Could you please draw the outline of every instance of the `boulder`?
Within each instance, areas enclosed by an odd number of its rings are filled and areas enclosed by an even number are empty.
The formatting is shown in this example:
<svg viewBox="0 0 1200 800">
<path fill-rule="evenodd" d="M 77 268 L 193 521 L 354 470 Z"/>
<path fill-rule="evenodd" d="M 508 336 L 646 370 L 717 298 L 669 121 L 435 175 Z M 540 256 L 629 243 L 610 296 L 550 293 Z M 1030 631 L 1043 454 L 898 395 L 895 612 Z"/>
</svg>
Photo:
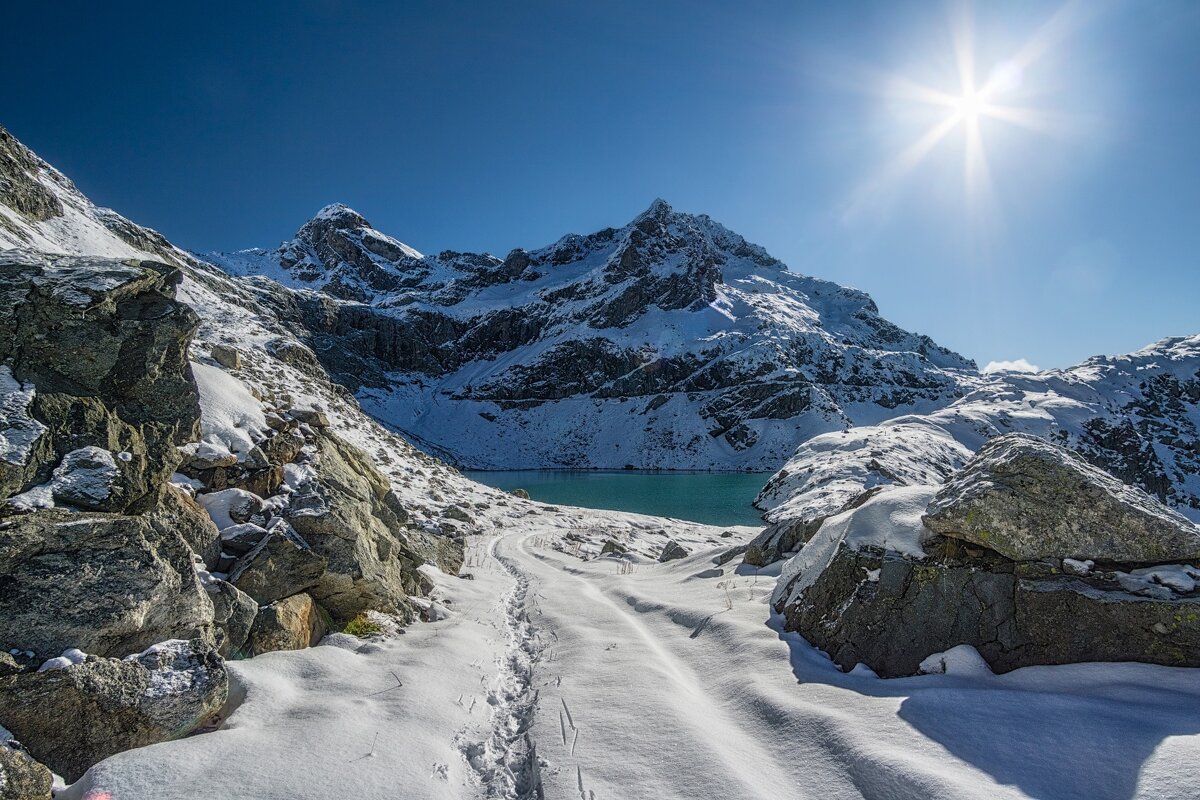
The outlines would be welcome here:
<svg viewBox="0 0 1200 800">
<path fill-rule="evenodd" d="M 929 507 L 924 523 L 939 534 L 990 549 L 1016 562 L 1056 557 L 1133 564 L 1151 564 L 1200 559 L 1200 528 L 1143 491 L 1123 483 L 1073 452 L 1027 434 L 1008 434 L 987 442 L 961 471 L 948 480 Z"/>
<path fill-rule="evenodd" d="M 861 662 L 883 677 L 917 674 L 925 657 L 970 644 L 996 673 L 1036 664 L 1137 661 L 1176 666 L 1200 666 L 1200 571 L 1192 557 L 1163 565 L 1160 560 L 1191 554 L 1187 528 L 1174 524 L 1172 513 L 1138 490 L 1113 485 L 1113 479 L 1043 441 L 1021 436 L 988 445 L 944 486 L 885 487 L 861 505 L 828 518 L 801 551 L 785 564 L 772 600 L 789 630 L 797 631 L 846 670 Z"/>
<path fill-rule="evenodd" d="M 689 551 L 674 540 L 668 540 L 658 558 L 658 562 L 667 562 L 684 558 L 689 555 Z"/>
<path fill-rule="evenodd" d="M 221 659 L 207 642 L 174 640 L 161 643 L 122 660 L 89 656 L 84 662 L 63 668 L 0 677 L 0 722 L 39 760 L 72 783 L 92 765 L 118 752 L 184 736 L 221 708 L 228 694 L 228 677 Z"/>
<path fill-rule="evenodd" d="M 268 532 L 252 549 L 239 559 L 229 574 L 229 582 L 262 605 L 299 593 L 318 584 L 326 568 L 326 560 L 296 539 L 277 532 Z"/>
<path fill-rule="evenodd" d="M 404 615 L 411 613 L 406 596 L 420 592 L 418 567 L 424 560 L 410 547 L 408 534 L 402 522 L 408 517 L 385 479 L 364 452 L 324 430 L 316 436 L 315 476 L 308 476 L 295 487 L 286 517 L 303 541 L 327 561 L 326 571 L 308 592 L 341 623 L 368 609 Z"/>
<path fill-rule="evenodd" d="M 281 466 L 295 461 L 305 444 L 303 436 L 293 431 L 281 430 L 263 442 L 261 446 L 267 458 L 272 465 Z"/>
<path fill-rule="evenodd" d="M 49 768 L 32 758 L 16 740 L 0 741 L 0 800 L 51 800 L 52 793 L 53 776 Z"/>
<path fill-rule="evenodd" d="M 622 554 L 628 551 L 627 547 L 613 539 L 607 539 L 602 546 L 600 551 L 601 555 L 610 553 L 617 554 Z"/>
<path fill-rule="evenodd" d="M 251 628 L 246 648 L 251 655 L 259 655 L 267 652 L 302 649 L 316 645 L 329 629 L 327 615 L 307 593 L 300 593 L 260 608 Z"/>
<path fill-rule="evenodd" d="M 269 533 L 266 529 L 254 523 L 241 523 L 227 528 L 220 532 L 221 551 L 238 556 L 245 555 L 255 548 Z"/>
<path fill-rule="evenodd" d="M 295 408 L 290 410 L 291 416 L 298 421 L 313 428 L 320 429 L 328 428 L 330 424 L 328 418 L 324 412 L 319 410 L 307 408 Z"/>
<path fill-rule="evenodd" d="M 210 354 L 213 359 L 222 366 L 232 370 L 237 370 L 241 368 L 241 354 L 236 348 L 221 344 L 214 344 L 210 350 Z"/>
<path fill-rule="evenodd" d="M 251 597 L 224 580 L 212 578 L 205 586 L 213 605 L 218 653 L 224 658 L 240 657 L 245 654 L 244 649 L 259 608 L 258 603 Z"/>
<path fill-rule="evenodd" d="M 1148 597 L 1125 590 L 1115 573 L 1094 573 L 1087 578 L 1061 573 L 1052 563 L 1018 562 L 945 538 L 923 559 L 871 548 L 855 549 L 844 544 L 811 584 L 793 596 L 776 600 L 788 630 L 798 631 L 846 671 L 863 662 L 883 678 L 917 674 L 924 658 L 964 643 L 974 646 L 997 674 L 1024 666 L 1092 661 L 1139 661 L 1176 666 L 1200 666 L 1200 595 L 1167 593 L 1167 597 Z"/>
<path fill-rule="evenodd" d="M 123 656 L 167 639 L 200 637 L 211 640 L 213 633 L 213 607 L 193 568 L 193 552 L 183 532 L 200 530 L 212 532 L 211 523 L 190 511 L 170 488 L 156 508 L 140 515 L 73 513 L 55 509 L 9 518 L 0 537 L 0 649 L 31 650 L 45 660 L 73 646 L 98 655 Z"/>
<path fill-rule="evenodd" d="M 198 437 L 199 397 L 185 353 L 198 324 L 198 316 L 173 296 L 181 274 L 177 268 L 155 263 L 86 257 L 55 256 L 18 250 L 0 256 L 0 363 L 9 364 L 0 384 L 0 402 L 16 411 L 18 452 L 7 454 L 0 478 L 0 500 L 48 480 L 67 455 L 92 447 L 123 456 L 110 465 L 97 451 L 88 450 L 88 469 L 116 473 L 107 495 L 101 497 L 92 492 L 71 495 L 76 504 L 105 511 L 122 511 L 167 481 L 180 460 L 175 448 Z"/>
</svg>

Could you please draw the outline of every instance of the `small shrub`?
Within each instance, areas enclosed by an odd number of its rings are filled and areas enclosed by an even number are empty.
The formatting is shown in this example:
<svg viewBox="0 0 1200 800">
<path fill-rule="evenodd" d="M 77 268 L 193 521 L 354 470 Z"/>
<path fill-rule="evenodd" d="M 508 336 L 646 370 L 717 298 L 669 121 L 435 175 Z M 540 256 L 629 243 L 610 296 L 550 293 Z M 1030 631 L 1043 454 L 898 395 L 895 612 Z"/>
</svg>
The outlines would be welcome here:
<svg viewBox="0 0 1200 800">
<path fill-rule="evenodd" d="M 382 628 L 379 625 L 367 618 L 366 614 L 359 614 L 347 623 L 342 632 L 361 638 L 365 638 L 368 636 L 382 632 Z"/>
</svg>

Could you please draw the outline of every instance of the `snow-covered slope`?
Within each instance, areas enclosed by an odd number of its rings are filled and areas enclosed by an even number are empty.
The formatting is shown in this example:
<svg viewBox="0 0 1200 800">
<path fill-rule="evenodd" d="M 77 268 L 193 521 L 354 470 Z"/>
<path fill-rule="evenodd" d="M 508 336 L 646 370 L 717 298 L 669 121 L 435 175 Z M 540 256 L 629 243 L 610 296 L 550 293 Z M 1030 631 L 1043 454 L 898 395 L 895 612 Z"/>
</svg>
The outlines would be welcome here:
<svg viewBox="0 0 1200 800">
<path fill-rule="evenodd" d="M 1009 373 L 991 377 L 962 399 L 929 414 L 899 416 L 876 425 L 823 435 L 802 442 L 786 466 L 772 477 L 756 501 L 772 521 L 812 521 L 838 511 L 872 487 L 891 484 L 910 485 L 939 483 L 962 465 L 985 440 L 1009 432 L 1030 433 L 1072 448 L 1124 481 L 1140 487 L 1196 521 L 1200 521 L 1200 339 L 1200 335 L 1165 339 L 1135 352 L 1118 356 L 1096 356 L 1073 368 L 1031 374 Z"/>
<path fill-rule="evenodd" d="M 774 469 L 808 436 L 946 405 L 979 382 L 972 362 L 886 321 L 866 293 L 791 272 L 770 254 L 705 216 L 679 213 L 659 199 L 629 224 L 583 236 L 573 234 L 535 251 L 515 250 L 502 260 L 491 255 L 447 252 L 428 257 L 371 228 L 361 216 L 342 205 L 326 207 L 278 249 L 205 255 L 235 275 L 259 275 L 314 292 L 277 300 L 283 315 L 306 327 L 313 348 L 336 379 L 355 388 L 368 412 L 465 465 L 488 468 L 554 466 L 749 469 Z"/>
</svg>

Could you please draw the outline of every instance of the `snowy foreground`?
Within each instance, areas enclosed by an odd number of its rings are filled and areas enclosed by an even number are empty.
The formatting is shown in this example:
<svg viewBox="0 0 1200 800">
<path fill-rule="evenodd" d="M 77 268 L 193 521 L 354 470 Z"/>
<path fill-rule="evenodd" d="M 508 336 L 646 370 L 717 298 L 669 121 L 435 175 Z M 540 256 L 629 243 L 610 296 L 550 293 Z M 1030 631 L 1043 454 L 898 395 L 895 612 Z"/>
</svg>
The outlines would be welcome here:
<svg viewBox="0 0 1200 800">
<path fill-rule="evenodd" d="M 947 674 L 884 681 L 861 669 L 847 675 L 795 634 L 783 634 L 767 603 L 776 576 L 733 562 L 718 568 L 712 558 L 754 534 L 653 519 L 693 554 L 664 565 L 638 554 L 587 559 L 619 523 L 632 550 L 650 553 L 664 538 L 634 515 L 551 509 L 492 517 L 493 532 L 473 538 L 464 570 L 475 580 L 452 578 L 432 570 L 434 622 L 413 625 L 401 636 L 368 643 L 337 633 L 319 647 L 230 663 L 237 705 L 219 730 L 118 755 L 96 766 L 61 798 L 467 798 L 484 797 L 609 798 L 1192 798 L 1200 794 L 1200 683 L 1194 671 L 1136 664 L 1098 664 L 1029 668 L 995 677 L 964 653 L 946 655 Z"/>
</svg>

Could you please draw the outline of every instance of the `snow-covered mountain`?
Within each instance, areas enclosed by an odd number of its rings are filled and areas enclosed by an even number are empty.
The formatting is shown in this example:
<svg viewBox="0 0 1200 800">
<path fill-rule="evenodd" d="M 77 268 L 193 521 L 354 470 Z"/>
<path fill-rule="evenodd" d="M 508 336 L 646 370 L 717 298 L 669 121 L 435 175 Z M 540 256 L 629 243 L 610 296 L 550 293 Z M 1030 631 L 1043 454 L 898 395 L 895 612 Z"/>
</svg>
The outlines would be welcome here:
<svg viewBox="0 0 1200 800">
<path fill-rule="evenodd" d="M 262 275 L 305 293 L 272 299 L 263 283 L 264 300 L 307 330 L 310 343 L 334 378 L 354 388 L 367 411 L 454 461 L 471 467 L 594 467 L 776 469 L 803 438 L 944 406 L 973 388 L 979 381 L 973 362 L 887 321 L 864 292 L 790 272 L 779 260 L 706 216 L 680 213 L 658 199 L 629 224 L 584 236 L 573 234 L 537 251 L 513 250 L 506 258 L 448 251 L 429 257 L 370 227 L 362 216 L 340 204 L 326 207 L 278 249 L 204 255 L 234 275 Z"/>
<path fill-rule="evenodd" d="M 1196 522 L 1200 520 L 1200 335 L 1164 339 L 1136 352 L 1117 356 L 1096 356 L 1075 367 L 1032 374 L 1010 373 L 989 377 L 966 396 L 929 414 L 899 416 L 876 424 L 804 440 L 784 467 L 771 478 L 755 502 L 775 525 L 763 535 L 763 553 L 754 559 L 771 560 L 795 548 L 828 516 L 861 503 L 866 493 L 878 487 L 938 484 L 957 471 L 986 440 L 1008 433 L 1029 433 L 1070 448 L 1123 481 L 1139 487 Z"/>
</svg>

